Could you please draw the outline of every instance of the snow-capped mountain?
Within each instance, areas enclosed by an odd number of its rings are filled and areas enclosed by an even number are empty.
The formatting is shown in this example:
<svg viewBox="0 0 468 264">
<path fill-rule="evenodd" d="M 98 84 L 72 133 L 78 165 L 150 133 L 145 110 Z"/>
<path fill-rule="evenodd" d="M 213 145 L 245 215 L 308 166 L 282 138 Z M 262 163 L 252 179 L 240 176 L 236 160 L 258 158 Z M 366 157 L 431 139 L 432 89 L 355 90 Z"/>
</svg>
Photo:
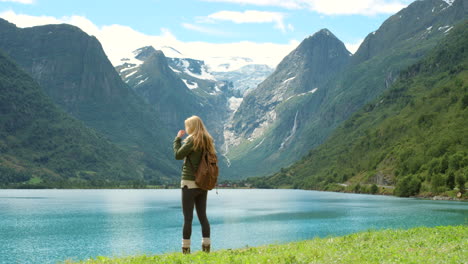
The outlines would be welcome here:
<svg viewBox="0 0 468 264">
<path fill-rule="evenodd" d="M 226 129 L 232 121 L 232 118 L 243 101 L 243 95 L 255 88 L 273 72 L 273 68 L 266 65 L 247 65 L 233 71 L 225 71 L 229 69 L 235 69 L 232 65 L 232 61 L 237 61 L 236 67 L 253 61 L 246 58 L 240 58 L 226 62 L 222 71 L 212 72 L 210 67 L 203 61 L 190 58 L 184 58 L 182 54 L 173 48 L 165 47 L 165 53 L 150 46 L 134 50 L 129 57 L 121 60 L 121 64 L 115 68 L 125 82 L 155 108 L 167 126 L 175 130 L 182 124 L 184 119 L 190 115 L 196 114 L 206 119 L 206 123 L 215 138 L 217 147 L 224 146 Z M 175 57 L 164 57 L 166 51 Z"/>
<path fill-rule="evenodd" d="M 242 95 L 255 88 L 263 81 L 275 70 L 267 65 L 250 64 L 242 67 L 238 70 L 222 72 L 212 72 L 212 74 L 216 79 L 229 81 L 233 83 L 234 89 L 239 90 Z"/>
<path fill-rule="evenodd" d="M 228 98 L 238 94 L 233 89 L 232 83 L 227 81 L 218 81 L 207 71 L 203 61 L 184 58 L 167 58 L 162 51 L 156 50 L 151 45 L 133 51 L 133 58 L 122 59 L 123 64 L 115 67 L 122 79 L 126 83 L 138 94 L 154 108 L 165 125 L 173 132 L 183 128 L 183 121 L 191 115 L 197 115 L 204 119 L 218 146 L 222 145 L 224 141 L 223 135 L 224 123 L 228 116 L 230 111 L 228 107 Z"/>
<path fill-rule="evenodd" d="M 253 59 L 242 57 L 220 57 L 208 58 L 211 64 L 207 65 L 207 61 L 184 57 L 182 53 L 171 47 L 165 46 L 160 50 L 167 58 L 169 68 L 176 74 L 177 74 L 187 87 L 197 93 L 206 93 L 212 95 L 219 94 L 223 88 L 231 90 L 227 94 L 237 98 L 242 97 L 246 92 L 255 88 L 273 72 L 274 68 L 265 64 L 255 64 Z M 124 77 L 133 75 L 137 68 L 144 62 L 148 55 L 148 47 L 144 47 L 129 53 L 128 57 L 122 58 L 116 67 L 121 73 L 125 73 Z M 157 50 L 152 47 L 151 49 Z"/>
<path fill-rule="evenodd" d="M 212 74 L 208 72 L 207 66 L 205 65 L 203 61 L 187 58 L 167 58 L 168 63 L 169 67 L 184 83 L 189 89 L 201 96 L 215 95 L 219 95 L 223 93 L 223 91 L 226 92 L 229 85 L 226 81 L 218 81 Z"/>
</svg>

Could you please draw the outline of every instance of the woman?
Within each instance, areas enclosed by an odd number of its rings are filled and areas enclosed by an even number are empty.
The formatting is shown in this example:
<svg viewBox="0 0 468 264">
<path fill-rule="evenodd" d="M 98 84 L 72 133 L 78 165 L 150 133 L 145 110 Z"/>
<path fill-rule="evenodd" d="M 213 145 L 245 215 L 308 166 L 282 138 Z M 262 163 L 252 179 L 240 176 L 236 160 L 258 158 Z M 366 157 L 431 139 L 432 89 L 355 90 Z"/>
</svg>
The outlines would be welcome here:
<svg viewBox="0 0 468 264">
<path fill-rule="evenodd" d="M 175 158 L 179 160 L 185 159 L 182 171 L 182 178 L 181 182 L 182 194 L 182 206 L 184 218 L 182 247 L 182 251 L 185 255 L 190 253 L 190 240 L 192 229 L 193 209 L 196 208 L 197 215 L 202 228 L 202 250 L 207 253 L 210 252 L 210 226 L 206 215 L 207 191 L 198 187 L 195 181 L 194 171 L 196 171 L 200 162 L 202 151 L 207 151 L 211 153 L 215 153 L 214 143 L 212 137 L 206 129 L 201 119 L 197 116 L 193 116 L 185 120 L 185 129 L 189 136 L 185 140 L 182 146 L 182 137 L 186 134 L 184 130 L 180 130 L 175 138 L 173 146 L 174 150 Z"/>
</svg>

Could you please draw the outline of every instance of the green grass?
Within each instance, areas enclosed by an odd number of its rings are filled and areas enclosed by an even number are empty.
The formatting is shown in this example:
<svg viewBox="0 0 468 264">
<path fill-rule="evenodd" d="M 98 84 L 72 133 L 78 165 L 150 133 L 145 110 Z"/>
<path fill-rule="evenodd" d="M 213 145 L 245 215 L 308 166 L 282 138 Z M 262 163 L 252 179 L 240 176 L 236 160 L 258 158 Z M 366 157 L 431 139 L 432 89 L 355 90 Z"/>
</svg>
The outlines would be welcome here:
<svg viewBox="0 0 468 264">
<path fill-rule="evenodd" d="M 232 250 L 221 250 L 210 253 L 196 252 L 189 255 L 184 255 L 180 253 L 171 253 L 160 255 L 147 255 L 116 258 L 98 257 L 81 263 L 91 264 L 106 263 L 144 264 L 149 263 L 240 263 L 244 264 L 253 263 L 272 263 L 277 264 L 298 263 L 468 263 L 468 226 L 447 226 L 430 228 L 424 227 L 413 228 L 408 230 L 386 230 L 380 231 L 372 230 L 339 237 L 319 238 L 311 240 L 280 245 L 273 245 Z M 68 264 L 75 263 L 67 260 Z"/>
</svg>

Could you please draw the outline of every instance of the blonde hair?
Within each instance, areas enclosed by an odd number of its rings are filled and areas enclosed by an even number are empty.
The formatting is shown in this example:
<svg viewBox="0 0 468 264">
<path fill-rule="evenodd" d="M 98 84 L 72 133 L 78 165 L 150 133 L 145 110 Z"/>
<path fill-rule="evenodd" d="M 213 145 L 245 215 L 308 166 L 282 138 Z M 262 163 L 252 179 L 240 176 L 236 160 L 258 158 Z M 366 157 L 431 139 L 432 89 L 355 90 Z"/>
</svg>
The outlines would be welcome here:
<svg viewBox="0 0 468 264">
<path fill-rule="evenodd" d="M 203 122 L 200 117 L 196 116 L 192 116 L 184 121 L 187 132 L 193 140 L 194 148 L 195 150 L 199 150 L 199 149 L 208 151 L 210 153 L 216 153 L 212 136 L 210 134 L 205 127 Z"/>
</svg>

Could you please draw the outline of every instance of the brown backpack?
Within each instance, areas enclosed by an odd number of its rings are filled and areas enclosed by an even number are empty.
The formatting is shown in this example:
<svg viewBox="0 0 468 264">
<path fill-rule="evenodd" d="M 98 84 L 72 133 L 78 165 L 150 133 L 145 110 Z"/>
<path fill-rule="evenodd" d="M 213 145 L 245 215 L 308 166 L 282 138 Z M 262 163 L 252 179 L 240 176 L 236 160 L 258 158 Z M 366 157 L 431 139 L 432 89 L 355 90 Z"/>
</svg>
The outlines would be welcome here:
<svg viewBox="0 0 468 264">
<path fill-rule="evenodd" d="M 203 151 L 202 153 L 200 162 L 197 171 L 194 170 L 194 167 L 188 155 L 187 158 L 191 166 L 194 171 L 195 177 L 195 182 L 201 189 L 206 190 L 212 190 L 216 185 L 219 173 L 219 169 L 217 163 L 217 157 L 215 153 L 210 153 L 207 151 Z"/>
</svg>

